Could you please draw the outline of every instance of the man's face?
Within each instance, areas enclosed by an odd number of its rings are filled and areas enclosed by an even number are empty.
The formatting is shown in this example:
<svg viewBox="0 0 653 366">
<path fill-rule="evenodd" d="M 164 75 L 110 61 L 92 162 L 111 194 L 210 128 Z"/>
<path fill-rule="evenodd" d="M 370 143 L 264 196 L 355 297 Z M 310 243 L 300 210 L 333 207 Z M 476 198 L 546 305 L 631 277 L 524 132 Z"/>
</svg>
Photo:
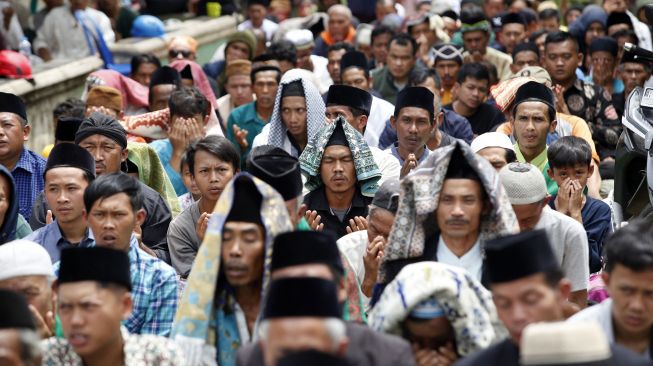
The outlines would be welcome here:
<svg viewBox="0 0 653 366">
<path fill-rule="evenodd" d="M 476 153 L 491 163 L 495 170 L 498 172 L 508 163 L 506 159 L 506 149 L 499 147 L 488 147 L 480 150 Z"/>
<path fill-rule="evenodd" d="M 469 179 L 446 179 L 443 183 L 436 212 L 436 217 L 438 226 L 443 234 L 449 237 L 455 238 L 476 237 L 479 231 L 481 215 L 484 209 L 484 205 L 481 186 L 477 181 Z"/>
<path fill-rule="evenodd" d="M 419 320 L 408 318 L 403 322 L 404 333 L 404 337 L 415 349 L 422 350 L 439 351 L 440 347 L 445 347 L 448 343 L 455 345 L 455 334 L 451 324 L 446 317 L 438 317 L 438 318 Z"/>
<path fill-rule="evenodd" d="M 71 224 L 77 222 L 83 218 L 84 210 L 84 192 L 88 185 L 85 174 L 81 169 L 70 167 L 61 167 L 48 170 L 45 174 L 45 187 L 44 192 L 46 200 L 58 222 L 65 224 Z"/>
<path fill-rule="evenodd" d="M 301 50 L 297 50 L 297 68 L 307 69 L 305 70 L 313 71 L 310 57 L 313 51 L 314 47 L 312 47 L 307 49 Z"/>
<path fill-rule="evenodd" d="M 341 60 L 346 51 L 345 49 L 342 49 L 329 52 L 327 56 L 328 60 L 327 69 L 335 85 L 341 83 L 340 67 Z"/>
<path fill-rule="evenodd" d="M 281 99 L 281 114 L 282 120 L 291 135 L 299 137 L 306 135 L 307 121 L 307 109 L 305 97 L 295 96 L 288 96 Z"/>
<path fill-rule="evenodd" d="M 530 324 L 540 322 L 549 322 L 563 319 L 562 305 L 566 298 L 559 287 L 553 288 L 547 284 L 544 274 L 540 273 L 519 279 L 503 283 L 494 283 L 490 285 L 493 296 L 493 301 L 496 307 L 499 318 L 507 329 L 513 342 L 519 344 L 524 328 Z"/>
<path fill-rule="evenodd" d="M 19 330 L 12 328 L 0 329 L 0 365 L 7 366 L 21 366 L 25 365 L 22 359 L 22 354 L 23 352 L 20 339 Z"/>
<path fill-rule="evenodd" d="M 603 278 L 607 286 L 608 291 L 613 301 L 612 313 L 613 324 L 615 324 L 615 332 L 619 332 L 625 337 L 640 337 L 644 336 L 648 339 L 653 322 L 653 270 L 649 269 L 641 271 L 634 271 L 627 267 L 617 263 L 610 273 L 604 272 Z"/>
<path fill-rule="evenodd" d="M 265 234 L 263 228 L 258 224 L 247 222 L 242 222 L 230 221 L 225 223 L 223 230 L 223 245 L 221 254 L 225 276 L 229 284 L 234 287 L 238 287 L 252 285 L 262 282 L 264 259 L 264 248 Z"/>
<path fill-rule="evenodd" d="M 402 80 L 406 79 L 409 75 L 415 64 L 415 58 L 413 54 L 412 45 L 409 44 L 405 45 L 401 45 L 394 41 L 390 46 L 387 58 L 388 68 L 390 73 L 395 79 Z"/>
<path fill-rule="evenodd" d="M 47 312 L 52 310 L 53 300 L 52 292 L 50 280 L 45 276 L 37 275 L 29 275 L 27 276 L 18 276 L 0 281 L 0 289 L 13 291 L 22 294 L 30 305 L 34 307 L 43 318 L 46 319 Z"/>
<path fill-rule="evenodd" d="M 368 242 L 372 242 L 377 236 L 380 236 L 387 240 L 389 236 L 392 226 L 394 222 L 395 216 L 392 212 L 382 208 L 375 207 L 375 208 L 371 210 L 367 218 L 368 222 L 367 234 L 368 238 Z"/>
<path fill-rule="evenodd" d="M 428 20 L 420 24 L 414 25 L 411 29 L 411 37 L 416 40 L 423 35 L 426 37 L 429 46 L 433 46 L 437 40 L 436 36 L 435 31 L 431 30 L 429 22 Z"/>
<path fill-rule="evenodd" d="M 0 225 L 4 224 L 5 217 L 10 204 L 11 199 L 12 191 L 8 178 L 3 175 L 0 175 Z"/>
<path fill-rule="evenodd" d="M 582 62 L 582 55 L 577 52 L 575 44 L 569 40 L 557 43 L 549 43 L 545 48 L 544 67 L 550 75 L 554 83 L 558 83 L 561 84 L 576 77 L 575 76 L 576 68 L 580 66 Z"/>
<path fill-rule="evenodd" d="M 615 33 L 619 32 L 620 31 L 625 31 L 632 30 L 630 26 L 628 24 L 620 23 L 619 24 L 615 24 L 608 27 L 607 32 L 608 36 L 613 37 Z"/>
<path fill-rule="evenodd" d="M 388 46 L 392 38 L 391 34 L 385 33 L 387 34 L 382 34 L 375 37 L 372 42 L 372 51 L 374 59 L 378 63 L 385 64 L 387 59 L 388 51 Z"/>
<path fill-rule="evenodd" d="M 168 108 L 168 102 L 173 91 L 176 90 L 176 86 L 172 84 L 163 84 L 154 86 L 150 90 L 150 103 L 149 108 L 151 112 L 152 112 Z"/>
<path fill-rule="evenodd" d="M 342 193 L 347 192 L 354 188 L 357 182 L 356 173 L 353 157 L 351 151 L 347 146 L 337 145 L 333 145 L 326 148 L 323 155 L 320 167 L 320 176 L 327 190 L 336 193 Z"/>
<path fill-rule="evenodd" d="M 96 166 L 96 176 L 99 176 L 105 173 L 110 173 L 119 172 L 122 161 L 123 163 L 127 158 L 128 154 L 128 150 L 123 148 L 115 141 L 107 136 L 96 134 L 86 138 L 79 143 L 79 146 L 85 149 L 94 157 Z"/>
<path fill-rule="evenodd" d="M 188 164 L 184 164 L 182 167 L 181 174 L 184 185 L 191 194 L 195 197 L 200 196 L 201 194 L 195 183 L 195 181 L 193 180 L 191 172 L 190 172 Z"/>
<path fill-rule="evenodd" d="M 234 107 L 236 107 L 249 103 L 253 101 L 252 90 L 252 85 L 251 80 L 249 75 L 233 75 L 228 78 L 226 85 L 227 92 L 231 95 L 231 99 L 234 104 Z"/>
<path fill-rule="evenodd" d="M 550 17 L 552 18 L 548 18 L 539 20 L 539 23 L 540 27 L 548 32 L 555 32 L 560 30 L 560 25 L 559 20 L 555 17 Z"/>
<path fill-rule="evenodd" d="M 253 86 L 253 90 L 256 96 L 256 102 L 257 106 L 267 109 L 271 108 L 274 106 L 276 94 L 279 86 L 277 79 L 278 72 L 273 70 L 269 71 L 262 71 L 255 74 L 255 81 Z"/>
<path fill-rule="evenodd" d="M 266 366 L 275 366 L 280 358 L 289 353 L 307 350 L 315 350 L 325 353 L 343 355 L 343 350 L 347 346 L 335 345 L 326 324 L 325 318 L 301 317 L 290 317 L 288 318 L 277 318 L 268 320 L 268 332 L 266 338 L 261 343 L 263 353 Z"/>
<path fill-rule="evenodd" d="M 231 42 L 225 50 L 225 59 L 227 63 L 231 61 L 241 59 L 245 60 L 249 59 L 249 54 L 250 50 L 248 45 L 244 42 L 239 41 Z"/>
<path fill-rule="evenodd" d="M 63 283 L 58 286 L 57 293 L 59 315 L 65 337 L 74 350 L 81 358 L 101 356 L 106 350 L 120 345 L 121 339 L 120 331 L 121 321 L 129 316 L 132 309 L 131 295 L 125 290 L 110 288 L 103 288 L 95 281 L 82 281 L 80 282 Z"/>
<path fill-rule="evenodd" d="M 513 50 L 515 45 L 522 43 L 526 36 L 526 27 L 522 24 L 514 23 L 504 24 L 501 29 L 499 37 L 502 45 L 506 48 L 508 54 L 511 54 Z"/>
<path fill-rule="evenodd" d="M 344 41 L 348 33 L 351 23 L 349 18 L 344 14 L 334 13 L 329 16 L 327 29 L 332 38 L 335 42 Z"/>
<path fill-rule="evenodd" d="M 637 63 L 628 62 L 622 64 L 622 67 L 620 73 L 622 79 L 625 85 L 625 95 L 629 95 L 634 88 L 638 86 L 642 87 L 648 78 L 649 76 L 646 69 L 644 65 Z"/>
<path fill-rule="evenodd" d="M 177 42 L 168 52 L 169 59 L 172 61 L 177 60 L 188 60 L 193 61 L 197 58 L 195 53 L 188 44 Z"/>
<path fill-rule="evenodd" d="M 462 36 L 465 49 L 471 54 L 479 53 L 480 54 L 485 55 L 489 39 L 488 34 L 484 31 L 473 31 L 465 32 Z"/>
<path fill-rule="evenodd" d="M 137 225 L 141 225 L 145 218 L 145 213 L 143 209 L 134 212 L 128 195 L 124 193 L 120 193 L 109 197 L 99 199 L 93 203 L 91 210 L 87 216 L 88 224 L 94 235 L 97 246 L 102 247 L 106 247 L 117 250 L 126 251 L 129 249 L 131 236 Z"/>
<path fill-rule="evenodd" d="M 193 178 L 203 198 L 211 202 L 217 202 L 226 184 L 232 179 L 235 172 L 234 168 L 230 163 L 223 161 L 214 155 L 203 150 L 197 150 L 194 157 L 195 163 L 194 167 Z"/>
<path fill-rule="evenodd" d="M 480 80 L 471 77 L 467 77 L 460 86 L 457 93 L 457 100 L 469 108 L 475 110 L 483 103 L 484 103 L 487 97 L 489 86 L 489 81 L 484 79 Z"/>
<path fill-rule="evenodd" d="M 594 51 L 590 56 L 590 60 L 592 64 L 592 76 L 595 83 L 602 85 L 606 83 L 612 84 L 612 82 L 616 65 L 616 57 L 610 53 L 605 51 Z"/>
<path fill-rule="evenodd" d="M 136 71 L 135 69 L 130 77 L 142 85 L 148 87 L 150 83 L 152 74 L 157 70 L 157 66 L 152 63 L 141 63 Z"/>
<path fill-rule="evenodd" d="M 549 110 L 547 105 L 541 102 L 533 101 L 528 102 L 524 102 L 518 105 L 513 119 L 512 120 L 514 134 L 517 140 L 520 149 L 527 149 L 542 152 L 546 147 L 546 142 L 547 134 L 555 130 L 556 121 L 549 122 Z"/>
<path fill-rule="evenodd" d="M 483 7 L 486 17 L 491 18 L 493 18 L 497 16 L 502 12 L 503 12 L 505 8 L 504 3 L 502 0 L 486 0 L 483 5 Z"/>
<path fill-rule="evenodd" d="M 31 129 L 29 125 L 23 126 L 17 115 L 9 112 L 0 112 L 0 159 L 17 159 L 22 151 L 23 150 L 24 142 L 28 140 Z"/>
<path fill-rule="evenodd" d="M 516 205 L 512 205 L 513 210 L 517 218 L 521 231 L 528 231 L 533 230 L 541 218 L 542 212 L 547 203 L 547 199 L 543 199 L 542 201 L 537 202 L 528 204 Z"/>
<path fill-rule="evenodd" d="M 431 132 L 434 127 L 428 111 L 422 108 L 414 107 L 403 107 L 399 112 L 398 117 L 391 116 L 391 125 L 397 132 L 397 138 L 399 145 L 404 149 L 413 153 L 417 153 L 421 151 L 431 136 Z"/>
<path fill-rule="evenodd" d="M 337 117 L 342 116 L 350 125 L 358 130 L 357 122 L 350 108 L 345 106 L 339 105 L 330 105 L 325 108 L 325 117 L 329 123 L 333 122 Z M 364 133 L 359 130 L 362 134 Z"/>
<path fill-rule="evenodd" d="M 567 178 L 578 181 L 581 187 L 585 187 L 589 178 L 594 172 L 594 166 L 590 165 L 590 166 L 582 164 L 576 164 L 573 166 L 557 167 L 549 170 L 549 177 L 553 179 L 560 187 Z"/>
<path fill-rule="evenodd" d="M 515 74 L 522 70 L 523 68 L 531 66 L 539 66 L 539 61 L 538 57 L 536 53 L 531 51 L 523 51 L 516 54 L 512 64 L 510 65 L 511 71 Z"/>
<path fill-rule="evenodd" d="M 356 67 L 350 67 L 341 73 L 341 80 L 342 84 L 349 86 L 358 88 L 369 92 L 370 88 L 370 82 L 369 78 L 365 75 L 365 71 L 363 69 Z"/>
<path fill-rule="evenodd" d="M 582 13 L 581 10 L 577 9 L 572 9 L 568 11 L 565 16 L 565 24 L 569 25 L 570 24 L 574 22 Z"/>
<path fill-rule="evenodd" d="M 258 4 L 252 4 L 247 7 L 247 15 L 251 22 L 254 27 L 259 28 L 262 24 L 267 12 L 267 10 L 265 6 Z"/>
<path fill-rule="evenodd" d="M 458 62 L 451 60 L 440 60 L 435 63 L 435 68 L 441 80 L 441 84 L 443 88 L 449 90 L 455 85 L 458 73 L 461 67 L 461 66 Z"/>
<path fill-rule="evenodd" d="M 586 31 L 585 36 L 585 43 L 588 47 L 594 39 L 606 35 L 606 30 L 604 26 L 599 22 L 595 22 L 590 24 Z"/>
</svg>

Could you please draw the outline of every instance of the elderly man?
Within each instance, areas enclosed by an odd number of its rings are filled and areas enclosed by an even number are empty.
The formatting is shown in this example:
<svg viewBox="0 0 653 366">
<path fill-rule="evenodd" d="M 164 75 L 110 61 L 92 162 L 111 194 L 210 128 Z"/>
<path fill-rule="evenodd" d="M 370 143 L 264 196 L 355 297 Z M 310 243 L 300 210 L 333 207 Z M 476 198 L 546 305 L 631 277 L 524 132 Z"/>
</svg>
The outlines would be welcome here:
<svg viewBox="0 0 653 366">
<path fill-rule="evenodd" d="M 22 295 L 12 291 L 4 290 L 0 290 L 0 361 L 3 365 L 30 366 L 36 366 L 41 365 L 42 357 L 42 350 L 39 343 L 39 338 L 30 315 L 30 309 L 26 300 Z"/>
<path fill-rule="evenodd" d="M 499 132 L 487 132 L 475 138 L 470 145 L 474 152 L 488 161 L 495 169 L 498 173 L 504 166 L 517 160 L 516 157 L 513 144 L 508 136 Z"/>
<path fill-rule="evenodd" d="M 168 56 L 170 61 L 179 60 L 184 60 L 195 61 L 198 44 L 197 40 L 191 37 L 187 36 L 175 36 L 170 39 L 168 46 Z"/>
<path fill-rule="evenodd" d="M 36 243 L 25 240 L 16 240 L 0 246 L 0 289 L 14 291 L 22 294 L 29 303 L 31 315 L 36 324 L 36 328 L 41 338 L 48 338 L 55 335 L 55 323 L 52 290 L 51 286 L 54 279 L 54 272 L 50 257 L 45 249 Z"/>
<path fill-rule="evenodd" d="M 238 107 L 250 103 L 254 100 L 254 95 L 252 91 L 252 82 L 250 76 L 252 69 L 252 63 L 248 60 L 234 60 L 226 68 L 226 87 L 227 94 L 217 99 L 217 107 L 219 118 L 223 121 L 227 121 L 232 111 Z"/>
<path fill-rule="evenodd" d="M 39 192 L 44 189 L 43 174 L 45 166 L 45 159 L 23 146 L 28 139 L 31 131 L 27 118 L 26 106 L 21 98 L 13 94 L 5 93 L 0 93 L 0 140 L 0 163 L 10 171 L 14 179 L 17 191 L 20 214 L 25 218 L 30 218 L 31 209 Z"/>
<path fill-rule="evenodd" d="M 59 274 L 55 289 L 57 296 L 57 306 L 65 338 L 50 338 L 43 343 L 44 353 L 44 365 L 89 365 L 105 363 L 115 365 L 127 364 L 131 362 L 143 365 L 159 365 L 168 366 L 185 364 L 181 351 L 173 342 L 164 337 L 152 335 L 144 336 L 131 333 L 120 324 L 122 320 L 133 316 L 132 309 L 139 306 L 137 295 L 140 290 L 138 283 L 133 283 L 131 276 L 135 274 L 131 269 L 138 271 L 139 265 L 130 262 L 128 254 L 116 248 L 70 248 L 63 251 Z"/>
<path fill-rule="evenodd" d="M 571 283 L 571 293 L 568 300 L 583 308 L 587 306 L 587 292 L 589 277 L 589 246 L 584 227 L 572 218 L 550 208 L 547 204 L 549 197 L 544 179 L 536 167 L 527 163 L 520 163 L 514 162 L 501 169 L 499 175 L 518 221 L 521 232 L 536 229 L 544 229 L 548 235 L 558 263 Z"/>
<path fill-rule="evenodd" d="M 352 14 L 350 9 L 344 5 L 337 4 L 330 7 L 327 12 L 328 16 L 328 20 L 327 29 L 320 34 L 317 39 L 315 45 L 314 54 L 325 57 L 327 56 L 327 48 L 332 45 L 338 42 L 347 42 L 354 46 L 356 32 L 352 24 Z"/>
<path fill-rule="evenodd" d="M 181 302 L 172 336 L 187 353 L 188 358 L 197 360 L 213 357 L 219 365 L 235 365 L 237 348 L 251 342 L 258 330 L 259 314 L 268 290 L 269 268 L 263 263 L 269 263 L 274 239 L 281 232 L 292 231 L 292 225 L 283 198 L 269 185 L 242 172 L 232 179 L 223 192 L 213 212 L 201 246 L 193 264 Z M 198 324 L 205 331 L 197 331 Z"/>
<path fill-rule="evenodd" d="M 307 179 L 305 186 L 310 192 L 304 198 L 304 203 L 307 207 L 307 219 L 312 228 L 323 230 L 332 234 L 339 238 L 347 234 L 350 221 L 366 217 L 369 204 L 378 187 L 377 183 L 381 177 L 381 173 L 368 146 L 364 141 L 362 137 L 344 118 L 340 117 L 331 123 L 323 127 L 307 147 L 299 158 L 301 169 Z"/>
<path fill-rule="evenodd" d="M 294 44 L 297 51 L 297 62 L 296 67 L 313 72 L 320 85 L 319 86 L 320 91 L 326 90 L 333 82 L 327 70 L 328 60 L 325 56 L 321 56 L 313 54 L 315 47 L 315 43 L 313 37 L 313 33 L 307 29 L 292 29 L 287 32 L 284 38 Z"/>
<path fill-rule="evenodd" d="M 476 62 L 487 61 L 495 66 L 497 69 L 499 79 L 505 79 L 511 75 L 510 66 L 512 60 L 510 56 L 493 48 L 489 47 L 489 43 L 491 30 L 491 25 L 480 7 L 476 6 L 471 6 L 463 9 L 460 16 L 462 24 L 461 31 L 465 50 L 463 56 L 467 62 Z"/>
</svg>

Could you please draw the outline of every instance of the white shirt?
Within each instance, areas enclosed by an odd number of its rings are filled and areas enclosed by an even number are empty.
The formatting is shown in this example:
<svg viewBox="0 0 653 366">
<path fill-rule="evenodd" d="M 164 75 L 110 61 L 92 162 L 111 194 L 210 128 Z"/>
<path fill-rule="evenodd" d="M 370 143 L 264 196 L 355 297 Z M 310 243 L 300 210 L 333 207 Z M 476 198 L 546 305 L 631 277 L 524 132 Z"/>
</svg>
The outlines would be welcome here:
<svg viewBox="0 0 653 366">
<path fill-rule="evenodd" d="M 262 30 L 266 35 L 266 41 L 270 41 L 280 26 L 276 23 L 268 19 L 264 19 L 260 28 L 256 28 Z M 238 31 L 243 31 L 249 29 L 255 29 L 250 20 L 248 19 L 237 26 Z"/>
<path fill-rule="evenodd" d="M 471 249 L 461 257 L 456 256 L 446 245 L 441 236 L 440 235 L 437 251 L 437 256 L 438 262 L 447 264 L 466 269 L 471 275 L 475 279 L 480 282 L 482 275 L 483 256 L 482 254 L 480 242 L 478 239 Z"/>
<path fill-rule="evenodd" d="M 329 88 L 333 83 L 327 69 L 328 59 L 324 57 L 316 55 L 310 55 L 311 62 L 313 66 L 313 72 L 317 81 L 319 85 L 317 85 L 320 93 L 321 94 L 327 93 Z"/>
<path fill-rule="evenodd" d="M 401 166 L 396 158 L 388 151 L 381 150 L 377 147 L 369 146 L 374 159 L 381 173 L 381 177 L 378 183 L 379 187 L 384 182 L 389 179 L 394 178 L 399 179 L 401 170 Z"/>
<path fill-rule="evenodd" d="M 387 122 L 394 113 L 394 105 L 380 98 L 373 96 L 370 112 L 364 135 L 366 141 L 370 147 L 378 147 L 380 137 L 384 130 Z"/>
<path fill-rule="evenodd" d="M 9 23 L 9 29 L 5 29 L 4 25 L 0 25 L 0 34 L 5 38 L 7 49 L 18 49 L 21 41 L 24 35 L 20 24 L 17 15 L 13 14 Z M 0 2 L 0 11 L 7 7 L 13 6 L 8 2 L 4 2 Z"/>
<path fill-rule="evenodd" d="M 368 244 L 368 238 L 367 231 L 363 230 L 361 231 L 357 231 L 346 235 L 337 240 L 338 247 L 341 253 L 348 261 L 360 285 L 363 283 L 365 273 L 364 260 L 363 260 Z"/>
<path fill-rule="evenodd" d="M 72 13 L 69 6 L 62 6 L 53 9 L 49 12 L 37 33 L 37 37 L 34 41 L 34 49 L 47 48 L 54 59 L 77 59 L 91 55 L 91 51 L 88 45 L 83 28 L 77 21 L 75 17 Z M 104 41 L 108 44 L 115 42 L 115 35 L 112 29 L 110 20 L 105 14 L 97 10 L 88 7 L 84 12 L 87 19 L 87 26 L 92 34 L 97 37 L 96 30 L 94 24 L 99 28 L 103 35 Z M 93 46 L 97 50 L 96 41 Z"/>
</svg>

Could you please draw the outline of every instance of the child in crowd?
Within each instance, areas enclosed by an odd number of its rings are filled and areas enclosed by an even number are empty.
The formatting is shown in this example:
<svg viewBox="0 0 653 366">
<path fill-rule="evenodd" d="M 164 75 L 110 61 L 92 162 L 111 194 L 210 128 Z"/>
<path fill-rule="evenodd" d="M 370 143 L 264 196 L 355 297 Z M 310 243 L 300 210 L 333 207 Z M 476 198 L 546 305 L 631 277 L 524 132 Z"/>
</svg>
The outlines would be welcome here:
<svg viewBox="0 0 653 366">
<path fill-rule="evenodd" d="M 590 273 L 601 271 L 601 255 L 604 240 L 611 227 L 611 208 L 602 201 L 589 197 L 585 193 L 588 178 L 592 175 L 594 168 L 591 164 L 592 154 L 590 145 L 583 139 L 573 136 L 566 136 L 559 139 L 549 146 L 547 154 L 549 163 L 548 175 L 559 187 L 557 195 L 553 196 L 549 204 L 554 209 L 576 220 L 582 224 L 587 232 L 590 254 Z"/>
<path fill-rule="evenodd" d="M 200 199 L 201 194 L 197 186 L 192 178 L 192 175 L 189 169 L 187 158 L 187 151 L 182 157 L 180 167 L 181 174 L 184 186 L 185 186 L 188 192 L 183 194 L 178 197 L 182 212 L 184 210 Z"/>
</svg>

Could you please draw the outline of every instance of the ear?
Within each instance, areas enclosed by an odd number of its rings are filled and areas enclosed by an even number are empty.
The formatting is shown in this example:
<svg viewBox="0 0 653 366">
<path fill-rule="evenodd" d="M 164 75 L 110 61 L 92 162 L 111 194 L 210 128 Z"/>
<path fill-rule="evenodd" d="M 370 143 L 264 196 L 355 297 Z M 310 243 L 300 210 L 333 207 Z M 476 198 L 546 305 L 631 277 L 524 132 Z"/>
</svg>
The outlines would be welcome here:
<svg viewBox="0 0 653 366">
<path fill-rule="evenodd" d="M 441 111 L 437 113 L 434 119 L 434 126 L 435 128 L 439 128 L 442 124 L 444 120 L 444 112 Z"/>
<path fill-rule="evenodd" d="M 24 138 L 23 136 L 23 140 L 25 141 L 28 141 L 30 133 L 31 133 L 31 125 L 28 124 L 23 127 Z"/>
<path fill-rule="evenodd" d="M 368 121 L 368 116 L 365 115 L 361 115 L 358 120 L 357 127 L 358 130 L 361 131 L 365 131 L 366 126 Z M 363 132 L 360 133 L 363 134 Z"/>
<path fill-rule="evenodd" d="M 130 292 L 125 292 L 122 296 L 122 297 L 120 301 L 123 307 L 122 312 L 122 319 L 124 320 L 128 319 L 128 318 L 132 312 L 133 308 L 133 300 Z"/>
<path fill-rule="evenodd" d="M 211 112 L 210 114 L 210 109 L 209 112 L 204 118 L 203 121 L 203 125 L 206 126 L 210 118 Z"/>
<path fill-rule="evenodd" d="M 144 209 L 139 209 L 136 213 L 136 224 L 140 226 L 142 226 L 147 216 L 147 215 Z"/>
<path fill-rule="evenodd" d="M 547 174 L 549 178 L 553 180 L 554 178 L 554 173 L 552 169 L 550 168 L 547 169 Z M 591 171 L 590 174 L 591 176 Z"/>
<path fill-rule="evenodd" d="M 396 131 L 396 117 L 393 115 L 391 115 L 390 118 L 390 123 L 392 128 Z"/>
<path fill-rule="evenodd" d="M 588 168 L 588 176 L 592 176 L 594 174 L 595 168 L 594 164 L 592 163 L 591 162 Z"/>
<path fill-rule="evenodd" d="M 121 162 L 125 162 L 127 160 L 128 156 L 128 149 L 126 148 L 122 150 L 121 155 Z"/>
<path fill-rule="evenodd" d="M 549 132 L 550 133 L 556 132 L 555 131 L 555 130 L 557 126 L 557 120 L 553 120 L 550 125 Z"/>
<path fill-rule="evenodd" d="M 576 66 L 581 67 L 582 67 L 583 63 L 584 56 L 582 52 L 581 54 L 579 51 L 578 55 L 579 59 L 578 65 Z"/>
<path fill-rule="evenodd" d="M 348 296 L 347 293 L 347 285 L 346 280 L 347 280 L 346 276 L 342 276 L 338 284 L 338 289 L 337 287 L 338 295 L 338 303 L 343 304 L 346 302 Z"/>
<path fill-rule="evenodd" d="M 610 273 L 605 271 L 604 270 L 601 274 L 602 278 L 603 281 L 607 288 L 609 286 L 610 280 Z"/>
<path fill-rule="evenodd" d="M 564 278 L 563 277 L 558 284 L 558 289 L 560 293 L 562 301 L 566 301 L 568 299 L 571 293 L 571 283 L 568 279 Z"/>
<path fill-rule="evenodd" d="M 516 74 L 519 70 L 518 71 L 518 66 L 513 63 L 514 64 L 510 64 L 510 69 L 513 74 Z"/>
</svg>

